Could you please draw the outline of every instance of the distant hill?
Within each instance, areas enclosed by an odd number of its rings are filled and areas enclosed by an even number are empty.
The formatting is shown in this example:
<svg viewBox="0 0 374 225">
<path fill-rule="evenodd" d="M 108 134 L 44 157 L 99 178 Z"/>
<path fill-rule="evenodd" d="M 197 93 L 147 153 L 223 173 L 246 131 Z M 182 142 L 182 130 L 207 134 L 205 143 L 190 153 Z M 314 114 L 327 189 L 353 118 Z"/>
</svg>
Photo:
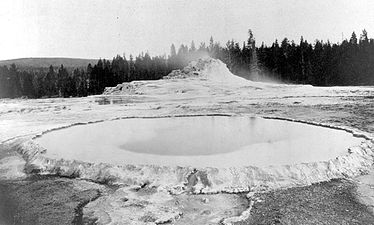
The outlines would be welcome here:
<svg viewBox="0 0 374 225">
<path fill-rule="evenodd" d="M 97 63 L 98 59 L 91 59 L 69 58 L 20 58 L 18 59 L 4 60 L 0 60 L 0 66 L 4 66 L 4 65 L 8 66 L 14 63 L 18 68 L 22 69 L 43 68 L 47 68 L 51 65 L 54 67 L 59 67 L 63 63 L 64 67 L 71 68 L 86 68 L 89 63 L 93 65 Z"/>
</svg>

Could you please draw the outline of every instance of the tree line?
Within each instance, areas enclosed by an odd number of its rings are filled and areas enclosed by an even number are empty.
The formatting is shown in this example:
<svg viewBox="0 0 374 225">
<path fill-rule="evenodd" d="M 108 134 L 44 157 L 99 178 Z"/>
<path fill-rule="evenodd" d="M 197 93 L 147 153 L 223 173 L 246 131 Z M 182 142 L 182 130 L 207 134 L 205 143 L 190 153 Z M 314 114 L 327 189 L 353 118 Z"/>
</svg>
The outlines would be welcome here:
<svg viewBox="0 0 374 225">
<path fill-rule="evenodd" d="M 285 38 L 279 44 L 277 40 L 269 47 L 262 44 L 261 47 L 257 48 L 258 64 L 263 75 L 268 75 L 288 83 L 309 84 L 320 86 L 349 85 L 374 85 L 374 39 L 369 39 L 366 30 L 364 29 L 359 39 L 354 31 L 349 40 L 345 39 L 340 44 L 336 43 L 332 44 L 329 41 L 325 42 L 317 40 L 312 44 L 302 38 L 298 44 Z"/>
<path fill-rule="evenodd" d="M 6 97 L 10 98 L 21 97 L 37 98 L 46 97 L 80 97 L 90 95 L 101 94 L 106 86 L 114 86 L 123 82 L 129 82 L 135 80 L 150 80 L 159 79 L 168 73 L 170 69 L 167 64 L 167 59 L 163 56 L 150 57 L 149 53 L 145 53 L 133 58 L 131 55 L 128 61 L 125 56 L 117 56 L 110 60 L 101 59 L 94 65 L 89 64 L 86 69 L 74 68 L 66 68 L 62 65 L 56 69 L 51 65 L 47 71 L 43 68 L 28 70 L 19 70 L 14 63 L 8 67 L 6 66 L 0 67 L 0 97 Z"/>
<path fill-rule="evenodd" d="M 160 79 L 175 69 L 181 69 L 187 65 L 191 60 L 195 60 L 204 56 L 210 56 L 221 59 L 226 62 L 235 73 L 241 62 L 249 62 L 245 55 L 240 53 L 241 49 L 238 44 L 233 41 L 228 42 L 227 48 L 221 47 L 218 42 L 214 42 L 212 36 L 208 45 L 201 43 L 197 48 L 192 40 L 191 46 L 182 45 L 176 50 L 175 46 L 171 45 L 169 56 L 158 56 L 152 57 L 147 53 L 142 53 L 134 58 L 131 54 L 128 60 L 125 56 L 118 55 L 111 60 L 101 59 L 94 65 L 89 64 L 86 69 L 76 68 L 67 68 L 62 65 L 57 68 L 51 66 L 47 69 L 43 68 L 23 70 L 19 70 L 15 64 L 8 66 L 0 67 L 0 97 L 4 98 L 27 97 L 31 98 L 52 97 L 68 97 L 83 96 L 101 94 L 106 87 L 114 86 L 123 82 L 129 82 L 135 80 L 153 80 Z"/>
<path fill-rule="evenodd" d="M 223 46 L 211 37 L 208 44 L 202 41 L 197 48 L 192 40 L 190 46 L 182 44 L 178 49 L 172 44 L 169 55 L 151 57 L 147 52 L 134 57 L 130 55 L 128 60 L 125 56 L 118 55 L 111 60 L 101 59 L 94 65 L 89 64 L 86 69 L 76 68 L 66 68 L 62 65 L 57 68 L 53 67 L 28 70 L 21 70 L 14 65 L 0 67 L 0 97 L 12 98 L 25 96 L 30 98 L 83 96 L 101 94 L 105 87 L 114 86 L 120 83 L 136 80 L 158 80 L 175 69 L 181 69 L 191 61 L 204 56 L 209 56 L 222 60 L 228 67 L 232 73 L 253 80 L 262 80 L 266 77 L 274 78 L 287 83 L 299 83 L 325 86 L 330 85 L 374 85 L 374 39 L 369 39 L 365 30 L 361 34 L 359 39 L 354 32 L 350 39 L 334 44 L 317 40 L 312 45 L 302 38 L 298 44 L 285 38 L 280 43 L 276 40 L 270 47 L 263 44 L 257 48 L 253 33 L 249 29 L 247 40 L 240 44 L 231 39 Z"/>
</svg>

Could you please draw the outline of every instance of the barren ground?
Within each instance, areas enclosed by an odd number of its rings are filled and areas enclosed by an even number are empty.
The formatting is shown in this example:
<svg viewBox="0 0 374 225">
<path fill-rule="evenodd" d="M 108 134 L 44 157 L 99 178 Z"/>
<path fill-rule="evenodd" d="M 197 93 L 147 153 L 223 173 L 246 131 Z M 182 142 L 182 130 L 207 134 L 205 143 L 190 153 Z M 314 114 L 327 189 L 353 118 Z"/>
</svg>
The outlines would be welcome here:
<svg viewBox="0 0 374 225">
<path fill-rule="evenodd" d="M 286 118 L 341 127 L 373 137 L 374 131 L 374 87 L 347 87 L 315 88 L 307 86 L 290 86 L 286 85 L 266 86 L 250 83 L 246 86 L 238 88 L 231 88 L 221 83 L 210 84 L 203 80 L 184 80 L 180 82 L 170 81 L 145 81 L 140 93 L 135 93 L 119 96 L 101 96 L 82 98 L 25 100 L 27 99 L 0 100 L 0 211 L 0 224 L 149 224 L 218 224 L 233 221 L 253 203 L 249 218 L 235 224 L 374 224 L 374 170 L 372 166 L 365 168 L 360 176 L 354 177 L 349 176 L 307 186 L 257 192 L 247 199 L 246 193 L 233 194 L 221 193 L 209 195 L 192 195 L 188 193 L 172 194 L 148 185 L 111 185 L 105 180 L 83 180 L 72 177 L 40 176 L 37 171 L 25 168 L 25 158 L 9 146 L 15 141 L 27 139 L 48 130 L 69 126 L 75 123 L 83 123 L 121 118 L 149 116 L 201 115 L 222 114 Z"/>
</svg>

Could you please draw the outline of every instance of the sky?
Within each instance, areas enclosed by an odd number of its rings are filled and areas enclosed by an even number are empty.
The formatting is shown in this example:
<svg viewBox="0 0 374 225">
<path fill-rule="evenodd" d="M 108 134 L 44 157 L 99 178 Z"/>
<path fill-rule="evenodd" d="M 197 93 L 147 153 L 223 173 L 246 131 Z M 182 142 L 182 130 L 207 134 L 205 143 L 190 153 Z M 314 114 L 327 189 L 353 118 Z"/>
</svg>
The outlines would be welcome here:
<svg viewBox="0 0 374 225">
<path fill-rule="evenodd" d="M 197 47 L 203 41 L 208 43 L 211 36 L 223 45 L 229 40 L 233 39 L 239 42 L 246 41 L 248 28 L 252 30 L 258 44 L 271 44 L 275 39 L 282 40 L 285 36 L 291 40 L 299 41 L 301 36 L 312 42 L 317 39 L 328 40 L 338 42 L 351 36 L 352 31 L 356 31 L 359 37 L 363 29 L 367 29 L 369 37 L 374 38 L 374 0 L 313 0 L 307 1 L 293 0 L 143 0 L 0 0 L 0 26 L 2 31 L 0 37 L 0 60 L 7 59 L 30 57 L 63 57 L 86 58 L 111 58 L 117 54 L 136 55 L 147 51 L 152 55 L 168 54 L 172 43 L 178 48 L 180 44 L 190 44 L 193 39 Z"/>
</svg>

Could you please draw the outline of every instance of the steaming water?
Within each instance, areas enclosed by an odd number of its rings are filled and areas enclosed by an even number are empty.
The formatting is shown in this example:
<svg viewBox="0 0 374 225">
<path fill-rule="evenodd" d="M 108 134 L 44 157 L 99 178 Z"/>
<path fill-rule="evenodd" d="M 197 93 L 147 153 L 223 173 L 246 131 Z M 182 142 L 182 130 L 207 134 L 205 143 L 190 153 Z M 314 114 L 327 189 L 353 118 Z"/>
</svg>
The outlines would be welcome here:
<svg viewBox="0 0 374 225">
<path fill-rule="evenodd" d="M 194 166 L 200 167 L 207 166 L 219 167 L 252 165 L 257 166 L 293 164 L 306 162 L 325 161 L 347 153 L 348 148 L 359 144 L 363 139 L 354 137 L 349 133 L 344 131 L 285 121 L 248 117 L 204 116 L 199 117 L 145 118 L 125 119 L 72 127 L 51 132 L 35 140 L 47 149 L 47 156 L 54 158 L 74 159 L 91 162 L 102 162 L 120 165 L 129 164 L 144 164 Z"/>
</svg>

